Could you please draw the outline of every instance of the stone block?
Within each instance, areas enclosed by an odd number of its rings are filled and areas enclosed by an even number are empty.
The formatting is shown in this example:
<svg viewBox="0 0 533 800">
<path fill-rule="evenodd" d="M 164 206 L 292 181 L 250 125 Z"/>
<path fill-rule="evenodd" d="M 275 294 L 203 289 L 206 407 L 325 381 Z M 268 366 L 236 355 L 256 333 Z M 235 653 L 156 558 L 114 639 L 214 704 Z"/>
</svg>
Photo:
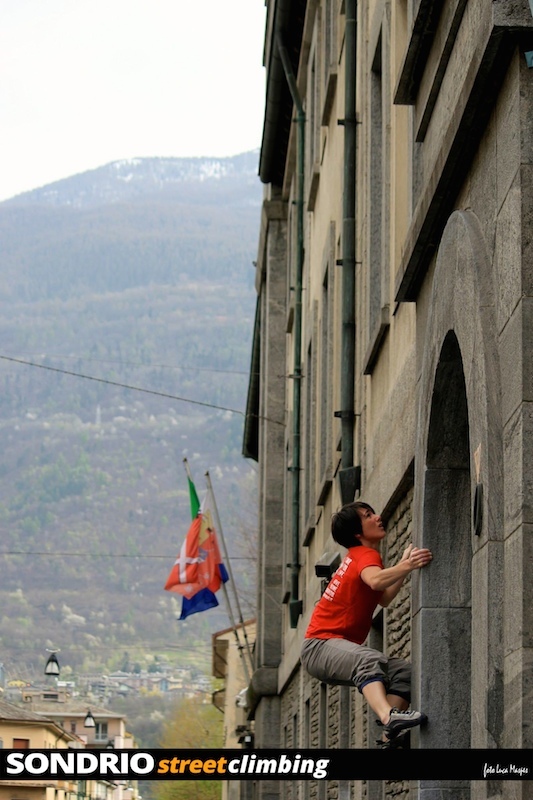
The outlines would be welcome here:
<svg viewBox="0 0 533 800">
<path fill-rule="evenodd" d="M 522 525 L 505 540 L 505 616 L 506 620 L 505 631 L 505 652 L 507 653 L 524 648 L 533 648 L 533 584 L 528 566 L 533 565 L 533 525 Z"/>
<path fill-rule="evenodd" d="M 520 166 L 521 150 L 520 121 L 519 69 L 518 60 L 514 59 L 511 63 L 502 87 L 499 93 L 496 112 L 497 142 L 497 159 L 489 166 L 489 170 L 494 170 L 497 176 L 496 208 L 499 209 L 503 203 L 516 176 Z"/>
<path fill-rule="evenodd" d="M 497 165 L 498 145 L 497 113 L 495 111 L 490 119 L 476 155 L 470 177 L 470 182 L 463 187 L 463 192 L 458 199 L 458 207 L 463 208 L 470 206 L 475 209 L 485 234 L 488 246 L 492 250 L 495 232 L 495 222 L 499 206 L 497 202 L 498 190 L 498 169 L 493 166 Z"/>
<path fill-rule="evenodd" d="M 522 378 L 522 370 L 523 356 L 522 343 L 523 339 L 522 304 L 516 306 L 500 336 L 500 347 L 501 383 L 502 387 L 501 400 L 502 422 L 507 423 L 520 405 L 523 399 Z M 524 369 L 530 369 L 529 365 L 524 364 Z"/>
<path fill-rule="evenodd" d="M 413 662 L 415 666 L 414 697 L 413 704 L 428 715 L 428 723 L 419 732 L 420 748 L 469 748 L 471 739 L 470 707 L 471 665 L 471 609 L 446 609 L 424 608 L 413 619 L 413 633 L 414 645 Z"/>
<path fill-rule="evenodd" d="M 451 780 L 449 786 L 443 785 L 443 781 L 437 782 L 430 782 L 426 781 L 420 782 L 419 788 L 417 796 L 419 800 L 471 800 L 469 783 Z"/>
<path fill-rule="evenodd" d="M 423 545 L 431 549 L 433 556 L 431 564 L 412 576 L 414 589 L 413 600 L 413 609 L 415 613 L 421 606 L 448 609 L 469 606 L 471 601 L 471 562 L 472 556 L 471 533 L 471 492 L 469 471 L 457 469 L 427 469 L 425 475 L 425 487 Z"/>
<path fill-rule="evenodd" d="M 519 301 L 522 296 L 522 262 L 521 221 L 522 216 L 520 182 L 519 175 L 517 175 L 506 196 L 499 213 L 496 225 L 495 260 L 495 284 L 499 290 L 496 300 L 498 331 L 502 331 Z"/>
<path fill-rule="evenodd" d="M 281 705 L 280 698 L 276 696 L 268 696 L 261 699 L 255 711 L 255 747 L 258 749 L 279 748 L 281 745 Z"/>
<path fill-rule="evenodd" d="M 524 401 L 533 402 L 533 297 L 524 297 L 522 301 L 522 351 L 523 377 L 523 393 L 522 397 Z"/>
<path fill-rule="evenodd" d="M 533 748 L 533 648 L 522 648 L 506 654 L 504 664 L 504 702 L 505 711 L 503 748 Z"/>
<path fill-rule="evenodd" d="M 523 500 L 522 473 L 523 428 L 522 423 L 522 410 L 520 406 L 504 427 L 504 536 L 509 535 L 520 525 Z"/>
<path fill-rule="evenodd" d="M 521 140 L 521 164 L 533 164 L 533 127 L 530 122 L 533 117 L 533 84 L 531 78 L 531 68 L 528 67 L 525 59 L 520 52 L 519 62 L 520 76 L 519 74 L 520 86 L 520 118 Z"/>
<path fill-rule="evenodd" d="M 492 0 L 492 8 L 494 25 L 499 27 L 516 28 L 530 28 L 532 24 L 531 14 L 527 0 Z"/>
<path fill-rule="evenodd" d="M 522 286 L 523 294 L 530 297 L 533 296 L 533 164 L 523 164 L 520 170 L 521 194 L 520 220 L 521 224 L 520 240 L 521 250 L 522 276 Z"/>
<path fill-rule="evenodd" d="M 503 577 L 504 563 L 502 542 L 489 541 L 474 554 L 472 565 L 472 664 L 476 666 L 472 671 L 472 748 L 500 747 L 503 725 Z"/>
<path fill-rule="evenodd" d="M 506 537 L 512 533 L 518 526 L 524 523 L 533 523 L 533 449 L 531 445 L 533 433 L 533 403 L 523 403 L 506 425 L 504 429 L 504 487 L 505 507 L 504 530 Z"/>
</svg>

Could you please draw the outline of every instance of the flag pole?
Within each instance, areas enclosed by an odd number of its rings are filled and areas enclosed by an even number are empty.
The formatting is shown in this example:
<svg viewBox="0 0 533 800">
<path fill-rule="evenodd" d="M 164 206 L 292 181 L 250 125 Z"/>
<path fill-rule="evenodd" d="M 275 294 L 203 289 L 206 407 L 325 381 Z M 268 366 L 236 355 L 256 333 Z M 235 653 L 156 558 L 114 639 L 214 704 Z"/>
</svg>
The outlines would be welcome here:
<svg viewBox="0 0 533 800">
<path fill-rule="evenodd" d="M 197 514 L 200 506 L 200 502 L 196 492 L 196 488 L 193 480 L 191 471 L 189 466 L 188 459 L 184 456 L 183 462 L 187 477 L 188 481 L 190 497 L 191 507 L 191 515 L 193 516 Z M 198 506 L 198 507 L 194 512 L 193 505 Z"/>
<path fill-rule="evenodd" d="M 235 583 L 232 572 L 231 564 L 225 541 L 212 485 L 208 470 L 205 474 L 209 492 L 211 497 L 216 518 L 217 528 L 219 532 L 227 564 L 228 572 L 232 585 L 239 616 L 239 620 L 242 626 L 243 634 L 250 663 L 253 668 L 253 658 L 251 649 L 247 634 L 239 599 L 237 592 Z"/>
<path fill-rule="evenodd" d="M 238 632 L 237 625 L 233 613 L 228 592 L 225 584 L 223 581 L 221 585 L 224 593 L 228 613 L 234 634 L 238 650 L 241 657 L 243 667 L 246 681 L 249 685 L 251 678 L 247 662 L 243 655 L 243 651 L 244 647 L 241 642 Z M 246 634 L 243 627 L 244 634 L 246 640 Z"/>
<path fill-rule="evenodd" d="M 227 611 L 235 637 L 237 646 L 242 662 L 246 681 L 250 684 L 250 674 L 246 660 L 243 655 L 244 646 L 242 644 L 238 632 L 237 626 L 231 605 L 229 596 L 225 582 L 222 581 L 221 585 L 224 595 Z M 183 462 L 189 483 L 189 486 L 195 486 L 187 458 L 183 457 Z M 210 492 L 214 506 L 216 505 L 213 493 L 211 488 Z M 228 565 L 228 574 L 231 578 L 231 572 L 229 562 Z M 243 626 L 243 632 L 246 640 L 246 632 Z M 216 515 L 218 520 L 218 514 L 215 509 Z M 221 536 L 222 539 L 222 531 Z"/>
</svg>

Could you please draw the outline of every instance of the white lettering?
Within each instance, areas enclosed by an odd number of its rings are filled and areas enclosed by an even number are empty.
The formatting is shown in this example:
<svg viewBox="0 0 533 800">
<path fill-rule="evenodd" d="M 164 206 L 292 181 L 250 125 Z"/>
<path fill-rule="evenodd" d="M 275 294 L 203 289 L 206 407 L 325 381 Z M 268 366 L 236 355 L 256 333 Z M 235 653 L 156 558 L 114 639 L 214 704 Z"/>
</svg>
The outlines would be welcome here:
<svg viewBox="0 0 533 800">
<path fill-rule="evenodd" d="M 55 773 L 59 769 L 63 770 L 67 774 L 71 774 L 74 770 L 74 765 L 75 753 L 71 752 L 67 752 L 65 753 L 51 753 L 50 760 L 50 767 Z"/>
<path fill-rule="evenodd" d="M 37 752 L 25 754 L 21 753 L 9 753 L 6 759 L 7 765 L 6 770 L 7 774 L 16 775 L 26 772 L 33 775 L 48 773 L 52 775 L 82 775 L 100 774 L 127 775 L 130 771 L 138 775 L 150 773 L 155 767 L 155 759 L 149 753 L 137 752 L 130 755 L 126 753 L 112 753 L 104 751 L 96 755 L 91 753 L 75 751 L 67 752 L 53 752 L 49 754 Z"/>
<path fill-rule="evenodd" d="M 155 766 L 155 760 L 150 754 L 144 753 L 135 753 L 130 760 L 130 768 L 137 774 L 145 774 L 151 772 Z M 145 762 L 143 767 L 140 762 Z M 126 754 L 124 754 L 127 758 Z"/>
<path fill-rule="evenodd" d="M 105 773 L 109 770 L 111 772 L 115 774 L 120 774 L 120 771 L 117 767 L 118 755 L 115 753 L 102 753 L 100 757 L 100 768 L 101 772 Z"/>
<path fill-rule="evenodd" d="M 98 770 L 98 759 L 95 755 L 88 753 L 78 753 L 77 764 L 76 763 L 77 768 L 75 772 L 83 774 L 89 774 Z"/>
<path fill-rule="evenodd" d="M 43 754 L 39 753 L 35 753 L 26 757 L 25 762 L 25 766 L 27 770 L 33 774 L 40 774 L 48 770 L 49 766 L 49 760 L 47 756 Z"/>
<path fill-rule="evenodd" d="M 17 753 L 9 753 L 6 760 L 8 765 L 6 772 L 13 775 L 20 774 L 24 769 L 23 761 L 24 755 Z"/>
</svg>

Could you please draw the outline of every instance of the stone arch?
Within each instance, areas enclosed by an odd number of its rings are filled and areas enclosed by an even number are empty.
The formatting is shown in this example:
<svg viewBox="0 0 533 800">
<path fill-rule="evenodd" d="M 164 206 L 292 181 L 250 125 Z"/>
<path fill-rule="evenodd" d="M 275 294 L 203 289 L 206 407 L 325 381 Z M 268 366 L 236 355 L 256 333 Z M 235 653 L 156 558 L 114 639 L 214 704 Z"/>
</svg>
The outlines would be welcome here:
<svg viewBox="0 0 533 800">
<path fill-rule="evenodd" d="M 472 211 L 454 211 L 443 233 L 436 260 L 422 346 L 415 467 L 415 540 L 433 549 L 435 559 L 428 569 L 413 577 L 413 631 L 414 697 L 429 717 L 429 725 L 414 737 L 418 746 L 443 748 L 499 746 L 503 720 L 502 701 L 502 675 L 503 507 L 501 391 L 492 265 L 479 220 Z M 473 500 L 478 483 L 483 486 L 482 521 L 476 536 L 472 522 Z"/>
<path fill-rule="evenodd" d="M 471 747 L 471 676 L 472 622 L 471 617 L 472 595 L 470 521 L 471 497 L 470 444 L 467 395 L 462 356 L 456 334 L 450 329 L 444 340 L 435 375 L 428 432 L 423 492 L 424 544 L 433 551 L 434 563 L 421 582 L 421 604 L 423 612 L 421 651 L 424 665 L 421 675 L 422 706 L 437 725 L 430 725 L 427 732 L 428 746 L 446 748 L 457 747 L 467 749 Z"/>
</svg>

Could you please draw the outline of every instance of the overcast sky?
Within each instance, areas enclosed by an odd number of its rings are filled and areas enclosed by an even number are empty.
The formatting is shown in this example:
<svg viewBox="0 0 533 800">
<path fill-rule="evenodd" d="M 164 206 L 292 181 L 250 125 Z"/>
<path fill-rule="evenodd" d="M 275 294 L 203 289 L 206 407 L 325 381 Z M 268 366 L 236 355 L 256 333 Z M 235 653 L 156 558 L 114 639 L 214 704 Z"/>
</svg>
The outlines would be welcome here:
<svg viewBox="0 0 533 800">
<path fill-rule="evenodd" d="M 160 156 L 230 156 L 260 147 L 264 106 L 265 74 L 262 64 L 265 16 L 265 0 L 9 0 L 2 0 L 0 39 L 0 199 L 124 158 Z"/>
</svg>

